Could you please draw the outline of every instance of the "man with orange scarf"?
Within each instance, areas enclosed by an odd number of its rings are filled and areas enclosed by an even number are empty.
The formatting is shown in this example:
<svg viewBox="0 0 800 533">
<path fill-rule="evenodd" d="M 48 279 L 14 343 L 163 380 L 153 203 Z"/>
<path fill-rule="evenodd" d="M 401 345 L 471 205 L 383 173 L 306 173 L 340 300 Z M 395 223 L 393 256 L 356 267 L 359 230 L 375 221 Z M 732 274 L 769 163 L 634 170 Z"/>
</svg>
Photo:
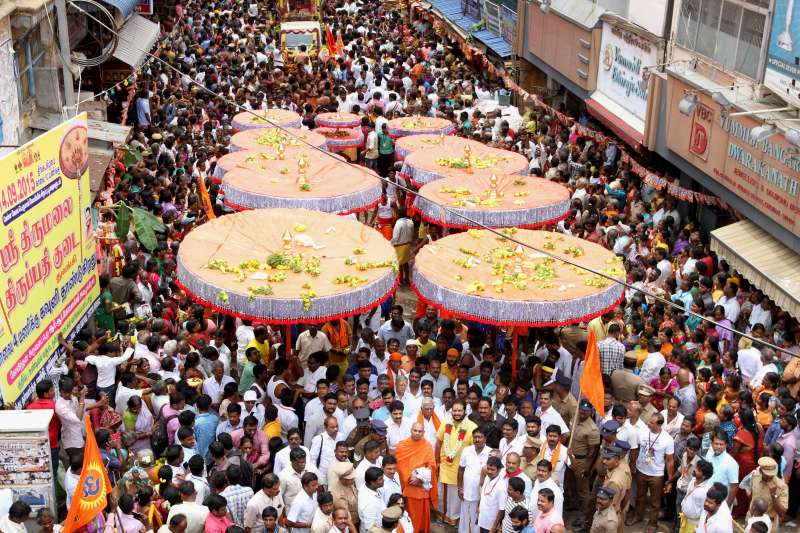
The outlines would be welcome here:
<svg viewBox="0 0 800 533">
<path fill-rule="evenodd" d="M 412 425 L 411 432 L 411 437 L 399 442 L 395 454 L 397 461 L 397 467 L 403 492 L 407 502 L 407 510 L 413 524 L 415 532 L 424 533 L 430 533 L 430 519 L 432 506 L 437 500 L 437 466 L 433 448 L 424 437 L 424 429 L 421 423 L 417 422 Z"/>
</svg>

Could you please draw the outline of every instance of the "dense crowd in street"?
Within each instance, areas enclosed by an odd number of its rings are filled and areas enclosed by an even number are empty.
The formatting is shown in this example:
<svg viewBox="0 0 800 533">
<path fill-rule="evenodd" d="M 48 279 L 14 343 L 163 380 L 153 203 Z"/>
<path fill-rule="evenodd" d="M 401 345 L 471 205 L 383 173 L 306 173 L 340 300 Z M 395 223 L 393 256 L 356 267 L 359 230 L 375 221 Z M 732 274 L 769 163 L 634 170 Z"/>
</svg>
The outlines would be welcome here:
<svg viewBox="0 0 800 533">
<path fill-rule="evenodd" d="M 89 417 L 114 489 L 108 509 L 84 531 L 183 533 L 428 533 L 434 526 L 462 533 L 621 532 L 628 529 L 714 533 L 748 532 L 793 531 L 800 499 L 798 323 L 711 251 L 690 208 L 645 184 L 622 161 L 616 144 L 599 145 L 543 112 L 528 110 L 516 131 L 498 112 L 480 113 L 479 104 L 496 99 L 502 84 L 473 67 L 441 29 L 379 0 L 326 2 L 322 21 L 341 39 L 342 51 L 283 56 L 278 40 L 276 4 L 190 0 L 178 7 L 156 59 L 144 67 L 128 114 L 136 128 L 131 146 L 142 154 L 141 162 L 117 171 L 112 199 L 148 209 L 167 225 L 154 250 L 146 251 L 134 237 L 109 248 L 101 263 L 101 302 L 93 324 L 69 342 L 62 338 L 67 360 L 38 383 L 31 409 L 55 409 L 49 439 L 61 497 L 60 517 L 44 511 L 37 516 L 41 532 L 57 531 L 71 503 L 84 461 L 84 415 Z M 184 236 L 209 217 L 199 182 L 204 181 L 216 217 L 229 212 L 215 177 L 216 161 L 228 152 L 234 114 L 269 107 L 297 111 L 310 129 L 318 112 L 337 111 L 360 114 L 366 143 L 353 162 L 376 169 L 386 180 L 380 205 L 359 217 L 382 232 L 398 250 L 403 294 L 415 253 L 445 232 L 415 217 L 385 124 L 392 117 L 419 115 L 451 119 L 460 135 L 528 156 L 530 174 L 563 184 L 572 193 L 569 215 L 549 229 L 599 243 L 623 258 L 629 287 L 620 306 L 585 323 L 555 328 L 519 328 L 518 369 L 512 377 L 510 330 L 462 320 L 423 302 L 404 307 L 392 299 L 357 317 L 283 329 L 219 314 L 191 301 L 176 285 L 176 256 Z M 606 396 L 602 413 L 579 395 L 589 331 L 596 335 Z M 0 524 L 3 533 L 25 531 L 28 504 L 16 501 Z"/>
</svg>

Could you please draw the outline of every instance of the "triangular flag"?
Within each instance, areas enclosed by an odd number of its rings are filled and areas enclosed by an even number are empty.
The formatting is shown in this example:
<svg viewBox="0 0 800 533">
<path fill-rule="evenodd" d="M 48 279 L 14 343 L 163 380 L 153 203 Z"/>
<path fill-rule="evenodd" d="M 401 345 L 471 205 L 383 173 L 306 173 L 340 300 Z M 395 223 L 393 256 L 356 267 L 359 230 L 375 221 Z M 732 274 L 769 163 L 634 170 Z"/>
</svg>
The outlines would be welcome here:
<svg viewBox="0 0 800 533">
<path fill-rule="evenodd" d="M 63 526 L 62 533 L 73 533 L 91 521 L 106 508 L 107 500 L 106 496 L 110 493 L 112 489 L 99 448 L 96 442 L 93 429 L 87 415 L 85 419 L 86 433 L 83 466 L 79 480 L 72 497 L 71 504 L 68 514 Z"/>
<path fill-rule="evenodd" d="M 604 388 L 602 379 L 600 359 L 596 335 L 590 330 L 584 361 L 584 366 L 580 381 L 581 394 L 592 404 L 598 413 L 604 413 Z"/>
</svg>

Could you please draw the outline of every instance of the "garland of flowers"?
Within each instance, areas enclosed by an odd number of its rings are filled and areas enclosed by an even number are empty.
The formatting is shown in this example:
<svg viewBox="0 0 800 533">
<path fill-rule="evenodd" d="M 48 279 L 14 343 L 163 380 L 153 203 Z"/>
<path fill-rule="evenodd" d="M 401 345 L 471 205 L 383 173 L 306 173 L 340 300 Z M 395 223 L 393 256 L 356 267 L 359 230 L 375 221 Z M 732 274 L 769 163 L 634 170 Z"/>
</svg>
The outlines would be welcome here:
<svg viewBox="0 0 800 533">
<path fill-rule="evenodd" d="M 466 431 L 463 427 L 458 430 L 457 441 L 455 449 L 451 449 L 451 434 L 454 428 L 453 424 L 449 423 L 445 426 L 444 453 L 446 462 L 450 464 L 454 462 L 455 456 L 459 454 L 463 445 L 466 435 Z"/>
</svg>

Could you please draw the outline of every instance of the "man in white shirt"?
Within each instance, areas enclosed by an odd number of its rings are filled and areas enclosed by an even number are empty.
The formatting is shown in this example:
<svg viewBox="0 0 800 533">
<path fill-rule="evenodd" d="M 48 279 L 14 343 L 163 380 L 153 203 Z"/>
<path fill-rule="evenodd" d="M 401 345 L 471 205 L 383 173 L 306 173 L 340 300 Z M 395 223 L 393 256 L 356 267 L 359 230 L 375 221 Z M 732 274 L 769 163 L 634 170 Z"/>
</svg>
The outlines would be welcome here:
<svg viewBox="0 0 800 533">
<path fill-rule="evenodd" d="M 736 295 L 737 295 L 739 288 L 737 283 L 728 281 L 723 288 L 723 295 L 716 303 L 724 308 L 725 312 L 725 318 L 735 325 L 738 319 L 741 308 Z"/>
<path fill-rule="evenodd" d="M 433 398 L 425 397 L 422 401 L 421 409 L 420 412 L 421 416 L 418 415 L 417 422 L 422 422 L 426 440 L 435 448 L 438 439 L 437 438 L 438 429 L 441 422 L 439 417 L 435 411 L 435 402 Z"/>
<path fill-rule="evenodd" d="M 508 454 L 512 452 L 522 456 L 524 444 L 527 438 L 527 434 L 519 435 L 518 426 L 518 421 L 514 418 L 504 420 L 501 427 L 503 436 L 500 440 L 498 450 L 502 461 L 504 461 Z"/>
<path fill-rule="evenodd" d="M 479 426 L 472 433 L 473 444 L 465 448 L 461 455 L 458 474 L 458 489 L 461 500 L 459 528 L 459 533 L 478 533 L 479 529 L 477 524 L 478 514 L 478 504 L 481 499 L 481 489 L 480 482 L 482 469 L 486 466 L 489 457 L 490 449 L 486 445 L 486 437 L 482 430 Z"/>
<path fill-rule="evenodd" d="M 486 470 L 486 475 L 482 484 L 479 495 L 480 501 L 478 512 L 478 527 L 484 530 L 493 530 L 499 511 L 501 510 L 507 495 L 507 490 L 501 463 L 500 459 L 492 455 L 487 459 Z"/>
<path fill-rule="evenodd" d="M 384 475 L 383 485 L 378 491 L 384 502 L 388 506 L 390 498 L 394 494 L 402 494 L 402 488 L 399 475 L 397 471 L 397 459 L 393 456 L 389 455 L 384 458 L 382 462 L 382 468 Z"/>
<path fill-rule="evenodd" d="M 365 485 L 366 472 L 370 467 L 382 468 L 382 460 L 383 458 L 381 454 L 382 448 L 378 442 L 373 440 L 367 440 L 363 449 L 363 458 L 358 464 L 354 472 L 356 488 L 360 490 Z"/>
<path fill-rule="evenodd" d="M 286 518 L 287 526 L 291 528 L 292 533 L 310 533 L 312 520 L 318 507 L 316 499 L 319 485 L 318 477 L 315 473 L 307 472 L 301 476 L 301 490 L 297 495 L 287 513 Z"/>
<path fill-rule="evenodd" d="M 656 528 L 661 506 L 661 500 L 665 489 L 669 488 L 671 481 L 665 481 L 664 473 L 666 468 L 667 475 L 666 480 L 673 479 L 675 470 L 674 457 L 674 439 L 663 429 L 664 419 L 660 413 L 654 413 L 650 418 L 647 424 L 647 430 L 639 432 L 639 449 L 630 453 L 636 456 L 636 486 L 637 494 L 636 511 L 626 519 L 626 525 L 632 525 L 641 521 L 645 518 L 645 512 L 649 511 L 647 527 Z"/>
<path fill-rule="evenodd" d="M 93 364 L 97 369 L 97 387 L 99 392 L 105 392 L 111 399 L 114 389 L 117 367 L 129 360 L 133 352 L 126 351 L 127 355 L 120 355 L 119 350 L 119 344 L 108 342 L 101 345 L 98 350 L 100 355 L 89 355 L 84 359 L 87 364 Z M 127 406 L 122 407 L 123 411 Z"/>
<path fill-rule="evenodd" d="M 231 374 L 231 352 L 229 348 L 225 343 L 225 330 L 221 328 L 215 331 L 214 338 L 210 341 L 209 346 L 216 348 L 219 355 L 218 360 L 222 362 L 224 366 L 224 372 L 227 376 Z"/>
<path fill-rule="evenodd" d="M 758 346 L 754 343 L 751 347 L 739 350 L 738 352 L 737 367 L 739 370 L 744 385 L 748 385 L 751 381 L 759 372 L 762 367 L 762 355 Z"/>
<path fill-rule="evenodd" d="M 710 479 L 713 474 L 713 466 L 707 461 L 700 459 L 694 469 L 693 477 L 687 486 L 686 493 L 681 502 L 681 511 L 685 519 L 696 528 L 701 513 L 702 513 L 707 493 L 712 484 Z"/>
<path fill-rule="evenodd" d="M 83 448 L 84 444 L 84 438 L 83 431 L 85 426 L 83 421 L 86 389 L 84 388 L 76 392 L 74 382 L 70 377 L 65 377 L 60 380 L 59 386 L 60 392 L 60 397 L 55 403 L 55 413 L 58 417 L 61 424 L 61 450 L 73 448 Z"/>
<path fill-rule="evenodd" d="M 369 533 L 372 527 L 381 525 L 381 513 L 386 508 L 385 504 L 378 491 L 383 485 L 383 472 L 380 468 L 374 467 L 369 467 L 365 473 L 365 484 L 358 490 L 358 514 L 360 522 L 359 529 L 359 533 Z"/>
<path fill-rule="evenodd" d="M 308 456 L 304 450 L 298 447 L 292 450 L 289 455 L 290 465 L 282 470 L 278 475 L 280 482 L 280 489 L 287 512 L 289 511 L 296 497 L 302 490 L 302 478 L 304 474 L 309 473 L 319 474 L 314 466 L 307 464 L 307 460 Z"/>
<path fill-rule="evenodd" d="M 185 481 L 179 486 L 179 491 L 182 503 L 171 506 L 167 519 L 167 524 L 177 513 L 186 516 L 187 526 L 184 533 L 203 533 L 205 521 L 209 513 L 209 509 L 203 505 L 196 503 L 196 491 L 194 485 L 191 481 Z"/>
<path fill-rule="evenodd" d="M 775 353 L 771 348 L 765 347 L 761 349 L 761 363 L 762 365 L 750 381 L 750 389 L 755 390 L 761 387 L 767 374 L 772 373 L 780 374 L 779 370 L 776 364 Z"/>
<path fill-rule="evenodd" d="M 718 483 L 716 483 L 708 489 L 702 512 L 699 517 L 696 533 L 733 533 L 733 521 L 730 509 L 726 501 L 727 493 L 724 486 Z"/>
<path fill-rule="evenodd" d="M 660 351 L 661 347 L 660 341 L 656 338 L 650 338 L 647 343 L 648 355 L 641 367 L 640 376 L 644 384 L 649 384 L 651 380 L 658 376 L 660 371 L 666 364 L 666 360 Z"/>
<path fill-rule="evenodd" d="M 554 509 L 558 516 L 562 516 L 564 499 L 563 490 L 552 477 L 552 465 L 550 461 L 545 459 L 540 459 L 536 465 L 536 477 L 529 498 L 531 513 L 531 518 L 535 519 L 539 512 L 537 504 L 539 491 L 546 488 L 552 490 L 555 496 L 554 505 Z"/>
<path fill-rule="evenodd" d="M 213 362 L 212 367 L 212 376 L 203 381 L 202 392 L 212 398 L 212 404 L 219 405 L 222 399 L 222 394 L 224 387 L 227 383 L 235 383 L 234 379 L 224 373 L 224 363 L 219 360 Z"/>
<path fill-rule="evenodd" d="M 273 471 L 279 473 L 281 472 L 290 465 L 289 455 L 293 449 L 298 448 L 302 449 L 307 455 L 310 455 L 308 448 L 302 445 L 302 441 L 299 429 L 297 428 L 293 428 L 287 431 L 288 446 L 284 447 L 275 454 L 274 465 Z"/>
<path fill-rule="evenodd" d="M 338 420 L 333 416 L 329 416 L 325 419 L 324 426 L 324 431 L 313 438 L 309 447 L 311 462 L 321 474 L 319 480 L 321 484 L 327 486 L 328 482 L 327 477 L 328 467 L 334 460 L 334 455 L 336 442 L 342 438 L 338 430 Z"/>
<path fill-rule="evenodd" d="M 547 438 L 546 431 L 547 427 L 551 425 L 556 425 L 560 428 L 563 438 L 568 438 L 569 434 L 569 429 L 562 417 L 552 406 L 552 398 L 553 392 L 550 390 L 544 390 L 539 393 L 539 407 L 536 412 L 541 421 L 539 438 L 543 441 Z"/>
<path fill-rule="evenodd" d="M 394 399 L 389 406 L 390 416 L 386 421 L 387 431 L 387 445 L 389 453 L 393 454 L 398 443 L 403 440 L 410 437 L 411 427 L 412 422 L 403 416 L 404 410 L 403 402 Z"/>
<path fill-rule="evenodd" d="M 324 402 L 320 405 L 316 404 L 311 408 L 312 403 L 307 404 L 305 412 L 307 417 L 305 430 L 304 445 L 311 450 L 311 443 L 313 438 L 323 432 L 326 419 L 330 416 L 336 417 L 337 421 L 339 420 L 336 414 L 338 404 L 336 395 L 328 393 L 324 396 Z M 324 387 L 327 391 L 327 382 Z"/>
<path fill-rule="evenodd" d="M 254 329 L 252 326 L 252 322 L 248 320 L 243 320 L 241 325 L 236 329 L 235 333 L 237 341 L 237 346 L 236 363 L 237 375 L 241 375 L 241 370 L 245 361 L 245 351 L 250 342 L 255 339 Z"/>
</svg>

